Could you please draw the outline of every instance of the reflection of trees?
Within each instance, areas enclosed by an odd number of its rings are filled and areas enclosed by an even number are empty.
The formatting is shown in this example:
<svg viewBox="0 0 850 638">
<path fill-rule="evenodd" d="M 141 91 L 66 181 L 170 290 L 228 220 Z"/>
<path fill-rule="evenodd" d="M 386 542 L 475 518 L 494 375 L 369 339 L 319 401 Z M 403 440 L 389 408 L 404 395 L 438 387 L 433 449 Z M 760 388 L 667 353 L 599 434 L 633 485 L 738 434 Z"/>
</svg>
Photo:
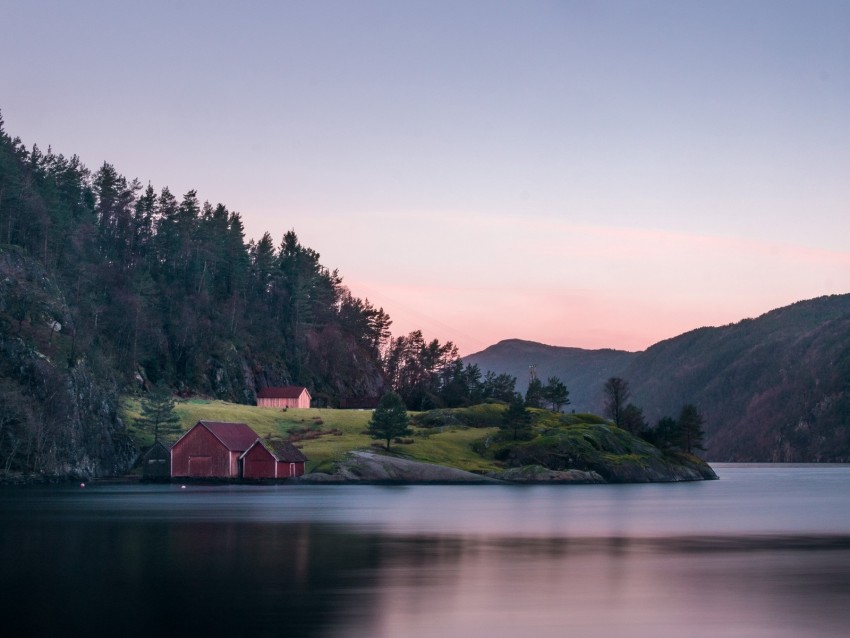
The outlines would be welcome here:
<svg viewBox="0 0 850 638">
<path fill-rule="evenodd" d="M 308 524 L 285 524 L 226 522 L 148 522 L 143 517 L 120 520 L 63 521 L 60 525 L 46 526 L 32 519 L 19 523 L 0 522 L 0 594 L 15 614 L 6 628 L 14 635 L 111 635 L 134 636 L 169 635 L 276 635 L 293 632 L 305 637 L 322 636 L 350 610 L 373 610 L 374 589 L 360 587 L 363 574 L 371 574 L 379 559 L 377 538 L 347 534 Z M 17 559 L 23 547 L 29 560 Z"/>
<path fill-rule="evenodd" d="M 726 636 L 758 625 L 766 635 L 794 635 L 789 631 L 810 628 L 795 635 L 840 636 L 839 621 L 846 620 L 846 576 L 850 563 L 847 538 L 686 537 L 678 538 L 596 537 L 510 538 L 483 535 L 407 536 L 362 533 L 355 529 L 305 523 L 241 522 L 214 509 L 160 516 L 133 508 L 127 514 L 105 509 L 100 496 L 86 490 L 77 497 L 63 496 L 61 515 L 45 519 L 42 511 L 22 506 L 24 499 L 6 499 L 0 529 L 0 595 L 10 610 L 4 629 L 8 635 L 270 635 L 386 637 L 513 635 L 525 633 L 539 637 L 571 635 L 564 628 L 579 628 L 579 635 L 688 636 L 699 638 L 717 635 L 719 609 Z"/>
</svg>

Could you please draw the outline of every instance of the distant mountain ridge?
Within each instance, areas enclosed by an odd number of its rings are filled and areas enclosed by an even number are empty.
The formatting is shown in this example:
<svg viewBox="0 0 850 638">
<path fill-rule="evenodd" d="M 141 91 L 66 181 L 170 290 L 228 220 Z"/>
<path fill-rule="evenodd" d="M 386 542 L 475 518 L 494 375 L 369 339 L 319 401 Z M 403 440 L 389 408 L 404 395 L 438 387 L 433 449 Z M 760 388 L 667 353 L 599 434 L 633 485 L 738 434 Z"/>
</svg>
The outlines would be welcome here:
<svg viewBox="0 0 850 638">
<path fill-rule="evenodd" d="M 527 387 L 528 365 L 536 363 L 538 378 L 557 375 L 568 385 L 575 410 L 601 412 L 603 407 L 602 385 L 609 376 L 623 376 L 630 384 L 633 402 L 641 407 L 652 424 L 663 415 L 675 415 L 683 403 L 695 403 L 706 417 L 706 458 L 717 461 L 850 462 L 850 293 L 806 300 L 727 326 L 701 328 L 655 344 L 643 352 L 565 348 L 515 340 L 503 341 L 463 360 L 478 364 L 484 371 L 507 372 L 518 377 L 518 390 Z"/>
<path fill-rule="evenodd" d="M 535 366 L 536 375 L 545 383 L 548 377 L 557 376 L 568 384 L 571 404 L 566 408 L 580 412 L 600 412 L 602 386 L 609 377 L 618 375 L 636 357 L 637 353 L 611 349 L 592 350 L 572 347 L 553 346 L 519 339 L 508 339 L 491 346 L 480 352 L 464 357 L 464 363 L 476 364 L 484 371 L 505 372 L 517 378 L 517 390 L 524 393 L 528 385 L 531 365 Z"/>
</svg>

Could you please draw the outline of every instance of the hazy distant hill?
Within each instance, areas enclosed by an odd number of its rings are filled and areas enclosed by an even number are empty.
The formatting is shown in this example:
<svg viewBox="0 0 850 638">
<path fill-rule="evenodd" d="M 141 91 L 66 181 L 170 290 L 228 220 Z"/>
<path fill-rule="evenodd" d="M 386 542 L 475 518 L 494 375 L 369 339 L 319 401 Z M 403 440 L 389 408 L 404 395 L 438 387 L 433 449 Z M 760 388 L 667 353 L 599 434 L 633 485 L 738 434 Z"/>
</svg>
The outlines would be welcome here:
<svg viewBox="0 0 850 638">
<path fill-rule="evenodd" d="M 640 353 L 559 348 L 526 342 L 505 341 L 465 359 L 485 369 L 514 374 L 526 384 L 529 363 L 537 363 L 539 377 L 555 373 L 567 383 L 578 409 L 601 410 L 601 385 L 608 376 L 623 376 L 631 385 L 633 402 L 641 406 L 652 423 L 665 414 L 675 416 L 682 404 L 690 401 L 698 405 L 706 417 L 706 457 L 712 460 L 769 461 L 850 461 L 850 295 L 838 295 L 800 302 L 739 323 L 717 328 L 702 328 L 659 343 Z"/>
<path fill-rule="evenodd" d="M 636 357 L 636 353 L 610 349 L 593 350 L 546 345 L 534 342 L 515 339 L 508 339 L 500 342 L 480 352 L 463 358 L 466 363 L 476 364 L 485 372 L 489 370 L 499 373 L 506 372 L 517 378 L 517 390 L 524 393 L 529 381 L 529 365 L 535 365 L 537 376 L 545 383 L 548 377 L 557 376 L 566 383 L 570 392 L 571 404 L 566 408 L 577 412 L 600 411 L 602 386 L 609 377 L 618 375 Z"/>
</svg>

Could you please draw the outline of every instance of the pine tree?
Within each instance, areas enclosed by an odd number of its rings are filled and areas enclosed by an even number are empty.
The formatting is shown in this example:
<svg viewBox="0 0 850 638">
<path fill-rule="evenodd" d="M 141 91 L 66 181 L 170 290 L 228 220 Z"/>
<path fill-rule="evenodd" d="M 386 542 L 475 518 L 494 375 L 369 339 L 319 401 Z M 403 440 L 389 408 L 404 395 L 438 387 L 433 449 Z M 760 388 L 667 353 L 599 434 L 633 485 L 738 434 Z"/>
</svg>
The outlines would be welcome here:
<svg viewBox="0 0 850 638">
<path fill-rule="evenodd" d="M 656 427 L 652 430 L 650 442 L 660 449 L 664 450 L 668 450 L 676 446 L 679 440 L 679 425 L 672 417 L 666 416 L 657 422 Z"/>
<path fill-rule="evenodd" d="M 155 443 L 166 437 L 171 438 L 181 433 L 180 418 L 174 411 L 175 403 L 166 385 L 160 381 L 141 402 L 141 416 L 137 421 L 137 426 L 147 431 L 153 431 Z"/>
<path fill-rule="evenodd" d="M 691 453 L 696 450 L 704 450 L 703 443 L 704 432 L 701 428 L 705 420 L 694 404 L 686 404 L 681 410 L 678 421 L 678 433 L 679 445 L 684 452 Z"/>
<path fill-rule="evenodd" d="M 531 423 L 531 414 L 527 408 L 525 401 L 520 393 L 515 393 L 514 397 L 503 415 L 502 429 L 511 432 L 513 440 L 518 440 L 520 433 L 529 431 Z"/>
<path fill-rule="evenodd" d="M 557 377 L 553 376 L 548 378 L 546 386 L 543 389 L 543 398 L 550 403 L 554 412 L 560 412 L 562 406 L 570 404 L 569 391 L 563 382 Z"/>
<path fill-rule="evenodd" d="M 646 430 L 648 426 L 642 409 L 630 402 L 623 410 L 618 426 L 634 435 L 639 435 Z"/>
<path fill-rule="evenodd" d="M 385 440 L 387 452 L 389 451 L 391 442 L 394 438 L 411 434 L 409 420 L 404 403 L 400 395 L 393 392 L 387 392 L 381 399 L 378 407 L 374 412 L 367 428 L 370 436 L 374 439 Z"/>
<path fill-rule="evenodd" d="M 506 373 L 502 373 L 498 375 L 489 370 L 485 375 L 482 385 L 482 394 L 484 399 L 492 399 L 502 401 L 509 403 L 513 400 L 515 394 L 516 378 Z"/>
<path fill-rule="evenodd" d="M 536 378 L 530 379 L 530 381 L 525 394 L 525 403 L 526 407 L 541 408 L 541 403 L 544 397 L 544 388 L 542 382 Z"/>
</svg>

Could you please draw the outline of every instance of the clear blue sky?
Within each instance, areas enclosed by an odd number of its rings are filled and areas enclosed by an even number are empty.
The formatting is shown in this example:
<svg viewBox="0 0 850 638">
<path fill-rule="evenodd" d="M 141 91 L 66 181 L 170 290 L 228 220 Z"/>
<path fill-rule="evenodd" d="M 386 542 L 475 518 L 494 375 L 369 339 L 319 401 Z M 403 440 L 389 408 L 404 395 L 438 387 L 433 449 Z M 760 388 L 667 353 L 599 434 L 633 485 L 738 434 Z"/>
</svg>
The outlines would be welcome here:
<svg viewBox="0 0 850 638">
<path fill-rule="evenodd" d="M 722 1 L 404 2 L 164 2 L 0 0 L 0 106 L 9 133 L 64 154 L 78 154 L 92 170 L 107 160 L 126 176 L 180 193 L 197 187 L 200 197 L 241 212 L 250 238 L 269 230 L 277 240 L 292 227 L 329 268 L 339 268 L 353 292 L 387 309 L 397 334 L 421 327 L 427 336 L 454 340 L 465 354 L 515 336 L 560 345 L 638 349 L 697 326 L 729 323 L 803 298 L 850 291 L 850 1 Z"/>
</svg>

